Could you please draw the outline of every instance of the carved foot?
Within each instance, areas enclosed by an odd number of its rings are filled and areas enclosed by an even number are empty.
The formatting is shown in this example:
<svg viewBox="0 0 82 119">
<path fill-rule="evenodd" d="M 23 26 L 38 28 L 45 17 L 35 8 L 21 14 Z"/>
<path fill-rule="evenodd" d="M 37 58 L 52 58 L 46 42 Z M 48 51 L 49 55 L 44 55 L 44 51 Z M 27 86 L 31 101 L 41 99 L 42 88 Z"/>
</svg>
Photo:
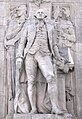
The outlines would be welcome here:
<svg viewBox="0 0 82 119">
<path fill-rule="evenodd" d="M 37 114 L 38 113 L 37 110 L 31 110 L 30 114 Z"/>
<path fill-rule="evenodd" d="M 64 115 L 63 114 L 63 112 L 57 107 L 56 107 L 52 109 L 52 114 Z"/>
<path fill-rule="evenodd" d="M 67 113 L 64 114 L 64 115 L 66 119 L 72 119 L 73 117 L 71 114 Z"/>
</svg>

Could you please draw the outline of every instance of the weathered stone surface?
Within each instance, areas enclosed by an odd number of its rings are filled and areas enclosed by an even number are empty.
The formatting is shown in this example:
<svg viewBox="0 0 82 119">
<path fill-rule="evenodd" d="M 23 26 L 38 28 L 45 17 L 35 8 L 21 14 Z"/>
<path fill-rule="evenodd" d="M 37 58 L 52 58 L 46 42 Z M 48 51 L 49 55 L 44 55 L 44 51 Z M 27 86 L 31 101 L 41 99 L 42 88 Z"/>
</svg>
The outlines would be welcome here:
<svg viewBox="0 0 82 119">
<path fill-rule="evenodd" d="M 44 114 L 46 115 L 42 114 L 44 115 L 41 114 L 39 115 L 34 115 L 33 114 L 32 119 L 39 119 L 37 118 L 42 119 L 47 119 L 45 118 L 50 119 L 64 119 L 64 117 L 62 116 L 53 115 L 49 114 Z"/>
<path fill-rule="evenodd" d="M 52 4 L 48 1 L 50 0 L 46 0 L 43 5 L 42 3 L 40 7 L 40 8 L 44 9 L 44 10 L 48 15 L 47 19 L 48 18 L 51 19 L 51 17 L 53 18 L 55 10 L 56 12 L 55 16 L 57 17 L 58 12 L 58 5 L 59 7 L 66 6 L 70 6 L 71 16 L 70 18 L 73 23 L 75 31 L 76 31 L 76 45 L 73 50 L 75 57 L 74 55 L 75 71 L 71 74 L 73 75 L 65 76 L 63 74 L 62 78 L 60 75 L 58 78 L 60 80 L 56 81 L 58 82 L 59 103 L 61 107 L 61 109 L 63 109 L 68 108 L 65 106 L 69 105 L 69 110 L 71 110 L 71 105 L 73 109 L 75 115 L 77 115 L 78 119 L 82 119 L 82 0 L 52 0 Z M 0 109 L 0 119 L 3 119 L 8 113 L 8 103 L 10 102 L 11 105 L 11 98 L 8 102 L 9 91 L 8 93 L 9 87 L 11 85 L 8 85 L 7 78 L 8 75 L 7 72 L 8 71 L 6 66 L 7 66 L 6 58 L 7 54 L 6 49 L 4 51 L 5 32 L 7 25 L 7 20 L 10 19 L 10 12 L 9 8 L 11 8 L 11 6 L 19 6 L 22 4 L 27 4 L 29 5 L 27 5 L 28 13 L 30 16 L 34 14 L 35 12 L 39 7 L 38 7 L 34 4 L 28 4 L 29 3 L 29 1 L 27 0 L 0 0 L 0 107 L 3 109 Z M 30 114 L 25 115 L 21 114 L 17 115 L 18 114 L 14 115 L 14 119 L 43 119 L 47 118 L 52 119 L 67 119 L 67 117 L 62 117 L 60 116 L 56 117 L 56 115 L 52 115 L 48 114 L 48 115 L 43 114 L 29 115 Z M 40 107 L 39 111 L 43 109 L 45 107 L 44 111 L 46 108 L 43 104 L 42 106 L 42 102 L 44 99 L 42 94 L 44 90 L 45 93 L 46 92 L 47 86 L 44 80 L 44 77 L 38 77 L 41 78 L 41 81 L 43 82 L 38 82 L 37 84 L 37 88 L 39 84 L 39 86 L 38 90 L 40 91 L 40 87 L 41 88 L 41 92 L 38 95 L 38 96 L 42 95 L 41 98 L 39 97 L 38 100 L 41 100 L 41 104 L 39 104 Z M 21 98 L 25 96 L 25 90 L 26 84 L 22 86 L 22 89 L 23 95 L 20 96 L 20 101 L 22 101 L 22 104 L 27 104 L 23 102 L 27 100 L 26 96 L 24 100 L 24 98 Z M 50 109 L 48 110 L 49 112 L 47 113 L 50 113 L 51 108 L 48 95 L 47 93 L 46 96 L 47 97 L 45 101 L 48 105 L 47 109 Z M 67 83 L 71 85 L 69 86 L 68 84 L 69 91 L 65 89 L 66 82 L 65 80 L 69 77 L 70 77 L 69 83 Z M 7 118 L 8 119 L 12 119 L 12 115 L 8 115 Z M 68 91 L 68 98 L 65 92 L 65 90 Z M 13 51 L 14 50 L 12 50 L 11 55 Z M 22 76 L 23 78 L 25 77 L 23 76 Z M 67 101 L 67 99 L 68 100 L 68 104 Z M 24 108 L 23 106 L 22 110 Z M 56 21 L 57 23 L 57 18 Z M 50 21 L 49 23 L 51 24 Z M 40 86 L 44 86 L 42 87 Z M 72 95 L 72 99 L 71 97 Z M 39 101 L 37 102 L 39 103 Z M 73 118 L 75 119 L 75 117 Z M 73 100 L 70 100 L 71 99 Z"/>
<path fill-rule="evenodd" d="M 21 114 L 23 115 L 19 114 L 14 114 L 14 118 L 12 119 L 32 119 L 32 115 L 26 114 Z"/>
<path fill-rule="evenodd" d="M 29 114 L 14 114 L 13 118 L 11 118 L 12 116 L 13 115 L 9 115 L 8 114 L 7 119 L 76 119 L 76 117 L 70 117 L 68 118 L 66 114 L 63 116 L 64 115 L 60 115 L 46 114 L 31 114 L 33 115 Z"/>
<path fill-rule="evenodd" d="M 60 76 L 60 80 L 62 78 L 62 82 L 60 81 L 56 84 L 57 76 L 56 68 L 53 63 L 55 63 L 54 61 L 57 57 L 57 63 L 58 69 L 59 69 L 64 73 L 68 73 L 70 69 L 68 66 L 69 61 L 74 67 L 73 59 L 71 53 L 71 49 L 70 49 L 72 45 L 76 41 L 75 37 L 74 28 L 71 21 L 69 20 L 70 16 L 70 7 L 68 6 L 58 6 L 59 10 L 59 14 L 55 12 L 53 21 L 50 21 L 52 14 L 51 12 L 54 12 L 51 7 L 52 7 L 51 1 L 42 1 L 44 0 L 38 1 L 35 0 L 29 3 L 29 16 L 35 16 L 35 18 L 29 17 L 31 18 L 26 20 L 27 11 L 25 5 L 14 6 L 10 7 L 10 18 L 8 22 L 5 38 L 5 42 L 4 42 L 6 50 L 7 50 L 7 74 L 8 90 L 9 94 L 7 95 L 8 97 L 8 114 L 14 113 L 26 113 L 30 112 L 36 114 L 37 112 L 44 113 L 55 113 L 59 114 L 64 113 L 61 111 L 67 111 L 66 108 L 65 78 L 65 74 L 62 75 L 63 77 Z M 42 75 L 46 78 L 42 80 L 40 77 L 39 80 L 40 81 L 36 81 L 41 83 L 44 82 L 44 85 L 42 84 L 43 88 L 44 91 L 42 93 L 40 90 L 42 87 L 38 88 L 39 84 L 40 83 L 37 83 L 37 87 L 35 84 L 36 82 L 35 80 L 37 72 L 36 68 L 37 66 L 40 70 L 42 74 L 37 74 L 40 75 L 44 74 Z M 26 89 L 24 90 L 20 83 L 21 74 L 24 69 L 25 71 L 27 76 L 28 77 L 25 77 L 26 81 L 22 81 L 22 83 L 24 83 L 28 81 L 28 86 L 27 88 L 28 92 L 25 92 Z M 64 50 L 65 46 L 67 50 L 67 57 L 65 55 L 66 51 Z M 48 56 L 52 53 L 54 57 L 49 58 L 51 57 Z M 40 99 L 40 95 L 39 95 L 40 91 L 42 94 L 42 98 Z M 25 64 L 25 69 L 22 67 L 23 62 Z M 55 28 L 55 24 L 57 21 L 57 29 Z M 61 102 L 60 107 L 58 106 L 58 102 Z M 46 20 L 46 14 L 48 14 L 47 16 L 48 23 Z M 64 49 L 61 54 L 61 48 Z M 28 43 L 27 40 L 27 32 L 28 34 Z M 31 118 L 38 118 L 37 116 L 35 117 L 34 116 Z M 16 46 L 17 41 L 18 42 L 18 46 Z M 61 94 L 60 98 L 57 97 Z M 48 117 L 50 118 L 54 118 L 53 115 L 52 117 Z M 44 5 L 47 9 L 44 9 Z M 35 58 L 36 62 L 33 62 Z M 68 89 L 69 95 L 71 95 Z M 43 117 L 42 116 L 40 117 L 45 118 L 43 114 Z M 25 58 L 24 62 L 23 61 L 23 58 Z M 38 10 L 36 10 L 40 8 L 42 9 Z M 35 34 L 36 32 L 36 38 L 35 36 L 34 38 Z M 14 91 L 15 93 L 15 98 L 14 95 Z M 48 25 L 50 26 L 48 29 Z M 52 26 L 53 24 L 53 28 L 52 30 Z M 69 53 L 68 51 L 69 49 L 70 51 Z M 42 103 L 40 100 L 42 99 Z M 34 21 L 34 24 L 30 24 L 33 23 Z M 53 44 L 51 42 L 52 40 Z M 53 60 L 53 62 L 50 61 Z M 55 43 L 57 42 L 58 44 Z M 17 49 L 14 48 L 16 47 Z M 47 55 L 44 54 L 46 53 Z M 72 66 L 71 69 L 72 71 Z M 57 74 L 60 75 L 62 74 Z M 27 93 L 28 95 L 25 94 Z M 62 100 L 61 98 L 62 95 Z M 62 117 L 57 117 L 60 118 Z"/>
<path fill-rule="evenodd" d="M 33 115 L 35 114 L 31 115 L 31 114 L 26 115 L 24 114 L 25 115 L 21 114 L 23 115 L 17 114 L 19 115 L 15 114 L 14 117 L 14 119 L 64 119 L 64 116 L 60 116 L 49 114 L 37 114 Z"/>
<path fill-rule="evenodd" d="M 52 8 L 50 0 L 49 3 L 48 1 L 46 5 L 46 2 L 42 2 L 44 3 L 40 5 L 40 8 L 44 10 L 47 15 L 47 18 L 50 19 L 51 15 L 51 10 Z M 36 3 L 37 2 L 33 3 L 35 2 L 31 3 L 29 3 L 29 16 L 32 17 L 33 17 L 33 16 L 39 8 Z"/>
<path fill-rule="evenodd" d="M 58 98 L 60 106 L 62 110 L 66 111 L 66 105 L 65 92 L 65 77 L 61 72 L 58 77 Z M 59 83 L 60 82 L 62 83 Z"/>
</svg>

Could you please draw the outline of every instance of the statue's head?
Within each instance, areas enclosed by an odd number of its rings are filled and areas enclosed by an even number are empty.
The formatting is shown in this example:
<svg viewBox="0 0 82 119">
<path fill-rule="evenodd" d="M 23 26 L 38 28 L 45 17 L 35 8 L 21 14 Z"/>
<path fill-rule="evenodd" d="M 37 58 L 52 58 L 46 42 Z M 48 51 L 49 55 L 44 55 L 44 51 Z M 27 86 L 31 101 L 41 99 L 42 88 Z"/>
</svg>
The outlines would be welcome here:
<svg viewBox="0 0 82 119">
<path fill-rule="evenodd" d="M 43 9 L 38 9 L 40 10 L 37 10 L 35 15 L 34 15 L 38 20 L 42 20 L 47 17 L 47 16 L 44 11 Z"/>
<path fill-rule="evenodd" d="M 61 18 L 68 19 L 70 16 L 70 8 L 68 7 L 62 7 L 60 10 L 59 17 Z"/>
<path fill-rule="evenodd" d="M 26 14 L 27 10 L 27 9 L 26 5 L 21 5 L 17 7 L 16 12 L 18 17 L 22 16 L 22 15 Z"/>
<path fill-rule="evenodd" d="M 10 6 L 10 13 L 11 19 L 13 19 L 17 17 L 16 10 L 16 6 Z"/>
</svg>

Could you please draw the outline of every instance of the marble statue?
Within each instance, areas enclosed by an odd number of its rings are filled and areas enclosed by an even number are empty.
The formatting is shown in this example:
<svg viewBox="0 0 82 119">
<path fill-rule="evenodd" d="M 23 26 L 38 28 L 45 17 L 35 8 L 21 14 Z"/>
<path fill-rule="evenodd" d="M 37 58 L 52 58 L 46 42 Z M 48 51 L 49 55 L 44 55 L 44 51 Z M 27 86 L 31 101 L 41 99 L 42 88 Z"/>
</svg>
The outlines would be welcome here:
<svg viewBox="0 0 82 119">
<path fill-rule="evenodd" d="M 8 87 L 8 93 L 7 97 L 8 105 L 8 114 L 10 114 L 14 115 L 13 119 L 19 114 L 19 118 L 28 118 L 28 115 L 30 119 L 35 116 L 39 117 L 39 115 L 41 115 L 41 119 L 46 118 L 49 116 L 49 118 L 63 118 L 68 119 L 68 118 L 72 119 L 72 115 L 74 114 L 73 109 L 73 99 L 74 95 L 73 88 L 73 79 L 72 75 L 74 70 L 74 56 L 73 58 L 74 53 L 73 50 L 75 42 L 76 44 L 76 39 L 75 35 L 74 26 L 70 19 L 70 11 L 69 7 L 58 5 L 51 4 L 51 0 L 30 0 L 28 6 L 29 9 L 27 11 L 27 6 L 28 5 L 24 4 L 17 6 L 17 5 L 10 8 L 10 18 L 8 18 L 8 20 L 5 38 L 6 58 L 7 70 L 6 68 Z M 44 115 L 48 113 L 47 117 Z M 70 99 L 72 103 L 69 102 Z"/>
<path fill-rule="evenodd" d="M 75 94 L 74 89 L 73 78 L 74 64 L 75 66 L 74 61 L 74 46 L 76 42 L 76 39 L 74 26 L 72 22 L 71 23 L 70 13 L 70 9 L 69 5 L 68 7 L 64 6 L 66 7 L 60 7 L 59 10 L 58 16 L 56 20 L 57 24 L 57 33 L 58 39 L 57 37 L 57 42 L 59 49 L 60 55 L 66 59 L 67 61 L 68 62 L 64 65 L 63 66 L 61 69 L 60 65 L 58 68 L 61 70 L 65 73 L 67 74 L 65 76 L 63 73 L 63 75 L 65 78 L 65 92 L 66 90 L 65 96 L 66 94 L 67 111 L 73 115 L 74 115 L 73 106 L 73 99 Z"/>
<path fill-rule="evenodd" d="M 57 32 L 58 36 L 58 45 L 60 52 L 61 56 L 63 56 L 66 60 L 67 58 L 68 63 L 67 61 L 68 65 L 68 69 L 67 67 L 66 71 L 65 70 L 64 68 L 64 72 L 66 72 L 68 73 L 69 70 L 73 70 L 74 66 L 74 63 L 73 58 L 71 52 L 72 47 L 76 41 L 75 33 L 73 24 L 70 20 L 70 9 L 66 8 L 67 7 L 62 7 L 60 10 L 57 20 L 57 24 L 58 22 L 57 26 L 57 30 L 58 34 Z"/>
<path fill-rule="evenodd" d="M 18 69 L 20 73 L 22 68 L 23 62 L 25 65 L 25 69 L 27 77 L 26 81 L 28 84 L 28 95 L 31 107 L 30 113 L 33 114 L 39 113 L 38 112 L 36 103 L 37 101 L 37 96 L 36 91 L 37 93 L 36 82 L 37 73 L 38 67 L 45 78 L 48 84 L 48 92 L 51 103 L 51 113 L 59 114 L 63 114 L 63 113 L 59 108 L 58 104 L 57 103 L 57 91 L 56 78 L 54 74 L 54 66 L 55 60 L 59 60 L 62 64 L 62 62 L 66 62 L 64 58 L 61 56 L 60 56 L 57 45 L 56 41 L 56 37 L 54 31 L 54 26 L 53 22 L 49 22 L 45 20 L 46 15 L 42 9 L 39 9 L 36 13 L 33 20 L 29 20 L 28 18 L 27 22 L 24 25 L 23 29 L 23 33 L 22 33 L 18 49 L 16 61 L 16 66 Z M 18 80 L 18 86 L 19 84 L 19 78 Z"/>
<path fill-rule="evenodd" d="M 5 41 L 5 46 L 7 53 L 7 57 L 6 55 L 7 59 L 7 72 L 8 88 L 9 92 L 8 97 L 8 103 L 9 101 L 8 107 L 9 105 L 8 109 L 9 114 L 10 113 L 14 113 L 14 108 L 13 110 L 14 105 L 15 89 L 15 61 L 17 45 L 20 39 L 20 36 L 22 28 L 25 22 L 26 16 L 25 17 L 26 13 L 26 6 L 24 5 L 20 5 L 22 6 L 14 7 L 10 8 L 10 16 L 11 16 L 8 20 L 6 32 Z"/>
</svg>

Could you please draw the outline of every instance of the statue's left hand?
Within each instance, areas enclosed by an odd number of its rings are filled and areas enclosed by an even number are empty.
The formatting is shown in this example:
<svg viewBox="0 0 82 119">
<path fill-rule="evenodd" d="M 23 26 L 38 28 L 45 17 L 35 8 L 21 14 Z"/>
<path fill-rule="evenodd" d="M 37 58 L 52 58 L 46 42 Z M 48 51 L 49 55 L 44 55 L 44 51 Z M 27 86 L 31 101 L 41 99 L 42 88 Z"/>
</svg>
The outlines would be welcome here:
<svg viewBox="0 0 82 119">
<path fill-rule="evenodd" d="M 65 57 L 64 59 L 61 55 L 59 58 L 58 56 L 58 60 L 61 62 L 65 62 Z"/>
<path fill-rule="evenodd" d="M 17 68 L 20 69 L 21 69 L 23 61 L 23 59 L 19 57 L 18 59 L 17 57 L 16 64 Z"/>
</svg>

